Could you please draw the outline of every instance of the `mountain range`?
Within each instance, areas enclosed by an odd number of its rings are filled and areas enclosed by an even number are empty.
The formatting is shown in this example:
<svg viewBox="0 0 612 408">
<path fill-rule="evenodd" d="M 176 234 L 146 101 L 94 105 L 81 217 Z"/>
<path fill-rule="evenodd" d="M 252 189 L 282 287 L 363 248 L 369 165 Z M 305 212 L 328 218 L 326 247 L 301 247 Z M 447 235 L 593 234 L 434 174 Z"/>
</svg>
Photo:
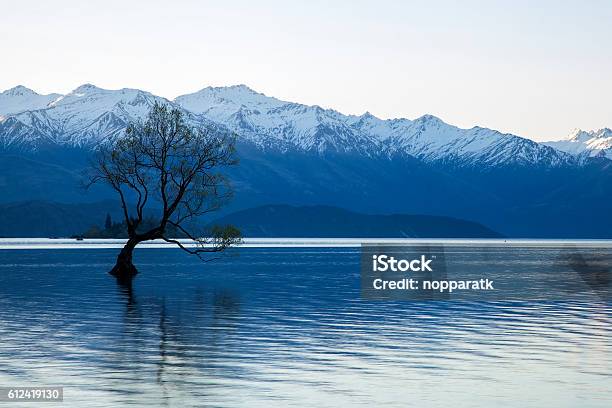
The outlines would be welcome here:
<svg viewBox="0 0 612 408">
<path fill-rule="evenodd" d="M 143 119 L 154 102 L 167 103 L 182 110 L 190 124 L 227 128 L 238 135 L 237 146 L 241 164 L 229 173 L 236 190 L 236 197 L 228 212 L 271 203 L 301 205 L 331 205 L 369 213 L 407 213 L 449 216 L 479 222 L 507 236 L 534 237 L 610 237 L 612 229 L 612 132 L 608 129 L 574 132 L 566 140 L 543 143 L 486 128 L 461 129 L 431 115 L 413 119 L 380 119 L 369 113 L 358 116 L 346 115 L 334 110 L 284 101 L 258 93 L 243 85 L 207 88 L 169 100 L 138 89 L 105 90 L 86 83 L 65 95 L 40 95 L 22 85 L 0 93 L 0 160 L 5 164 L 0 172 L 0 186 L 6 192 L 0 201 L 47 200 L 75 203 L 113 198 L 112 193 L 101 188 L 86 194 L 78 188 L 80 174 L 96 146 L 121 136 L 128 122 Z"/>
<path fill-rule="evenodd" d="M 576 129 L 565 139 L 557 141 L 545 142 L 544 144 L 565 152 L 580 156 L 593 157 L 602 157 L 612 159 L 612 130 L 608 128 L 603 129 L 587 131 Z"/>
<path fill-rule="evenodd" d="M 21 145 L 28 149 L 50 143 L 72 146 L 90 146 L 120 135 L 130 121 L 142 119 L 155 102 L 166 103 L 182 108 L 193 122 L 215 122 L 225 126 L 259 147 L 286 150 L 352 152 L 367 154 L 382 152 L 389 155 L 408 154 L 425 161 L 445 161 L 463 165 L 483 164 L 502 165 L 517 163 L 556 166 L 573 163 L 575 155 L 588 150 L 593 157 L 603 152 L 609 157 L 612 144 L 612 130 L 576 131 L 566 140 L 541 144 L 517 136 L 479 127 L 463 129 L 447 124 L 435 116 L 425 115 L 414 120 L 404 119 L 382 120 L 367 112 L 360 116 L 342 114 L 334 110 L 283 101 L 256 92 L 244 85 L 225 87 L 207 87 L 195 93 L 180 96 L 171 101 L 137 89 L 106 90 L 86 83 L 65 95 L 55 94 L 41 95 L 21 85 L 0 93 L 0 139 L 4 147 Z"/>
</svg>

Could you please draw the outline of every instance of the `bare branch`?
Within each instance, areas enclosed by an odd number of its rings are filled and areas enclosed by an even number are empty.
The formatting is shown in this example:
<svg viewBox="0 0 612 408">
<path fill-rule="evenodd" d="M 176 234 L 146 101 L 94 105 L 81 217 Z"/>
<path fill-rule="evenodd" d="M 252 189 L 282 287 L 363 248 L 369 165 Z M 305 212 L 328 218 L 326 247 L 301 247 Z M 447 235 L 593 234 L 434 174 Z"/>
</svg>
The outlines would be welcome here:
<svg viewBox="0 0 612 408">
<path fill-rule="evenodd" d="M 202 217 L 221 208 L 233 195 L 227 180 L 218 170 L 236 164 L 234 143 L 235 136 L 216 128 L 188 125 L 181 110 L 162 105 L 155 104 L 151 110 L 146 121 L 128 124 L 124 137 L 108 141 L 99 148 L 97 159 L 92 165 L 92 173 L 87 182 L 87 188 L 100 182 L 110 186 L 119 196 L 130 239 L 140 242 L 146 240 L 160 238 L 177 245 L 185 251 L 195 255 L 221 251 L 240 242 L 239 233 L 234 227 L 216 230 L 206 239 L 188 230 L 193 224 L 203 223 Z M 193 242 L 196 248 L 188 248 L 178 240 L 166 237 L 168 225 Z M 147 231 L 141 231 L 145 217 L 149 216 L 159 210 L 158 224 Z"/>
</svg>

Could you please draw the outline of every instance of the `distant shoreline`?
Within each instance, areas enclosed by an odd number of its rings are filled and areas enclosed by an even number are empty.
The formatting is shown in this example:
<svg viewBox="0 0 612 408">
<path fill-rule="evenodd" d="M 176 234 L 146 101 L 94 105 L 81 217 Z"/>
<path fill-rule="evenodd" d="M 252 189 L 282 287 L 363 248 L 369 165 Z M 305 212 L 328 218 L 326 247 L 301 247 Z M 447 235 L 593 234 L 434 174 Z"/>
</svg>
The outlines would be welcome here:
<svg viewBox="0 0 612 408">
<path fill-rule="evenodd" d="M 386 238 L 244 238 L 244 243 L 238 246 L 244 248 L 347 248 L 359 248 L 362 244 L 425 245 L 469 246 L 478 247 L 513 247 L 552 248 L 557 247 L 612 248 L 612 240 L 584 239 L 565 240 L 561 239 L 448 239 L 440 238 L 436 239 Z M 125 239 L 86 239 L 82 240 L 63 238 L 56 239 L 50 238 L 0 238 L 0 250 L 87 249 L 111 249 L 124 247 Z M 162 240 L 156 240 L 143 243 L 137 248 L 149 249 L 154 248 L 172 249 L 177 247 Z M 193 241 L 180 239 L 187 246 L 194 246 Z"/>
</svg>

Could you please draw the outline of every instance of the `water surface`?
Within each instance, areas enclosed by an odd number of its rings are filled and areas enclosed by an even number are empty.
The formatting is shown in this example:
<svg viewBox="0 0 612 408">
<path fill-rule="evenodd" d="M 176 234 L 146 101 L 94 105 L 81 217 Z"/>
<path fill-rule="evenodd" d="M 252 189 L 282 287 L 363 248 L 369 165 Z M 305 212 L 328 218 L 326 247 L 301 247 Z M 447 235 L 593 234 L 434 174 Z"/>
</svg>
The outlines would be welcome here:
<svg viewBox="0 0 612 408">
<path fill-rule="evenodd" d="M 57 406 L 84 407 L 133 406 L 300 406 L 543 407 L 612 407 L 612 303 L 595 296 L 580 295 L 562 302 L 475 302 L 453 301 L 391 302 L 360 300 L 359 252 L 357 248 L 242 248 L 237 255 L 207 264 L 174 249 L 145 249 L 137 251 L 136 262 L 141 272 L 130 289 L 119 285 L 107 274 L 117 249 L 72 249 L 0 250 L 0 385 L 64 385 L 64 402 Z M 525 270 L 530 265 L 555 262 L 556 252 L 548 248 L 500 248 L 500 255 L 512 250 L 510 270 Z"/>
</svg>

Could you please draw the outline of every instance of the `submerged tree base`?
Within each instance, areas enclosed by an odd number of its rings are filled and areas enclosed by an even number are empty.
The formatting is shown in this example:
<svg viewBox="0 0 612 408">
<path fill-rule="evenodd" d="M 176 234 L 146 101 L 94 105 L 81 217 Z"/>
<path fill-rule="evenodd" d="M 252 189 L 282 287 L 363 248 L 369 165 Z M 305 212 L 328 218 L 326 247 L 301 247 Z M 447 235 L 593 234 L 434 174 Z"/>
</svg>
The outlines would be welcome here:
<svg viewBox="0 0 612 408">
<path fill-rule="evenodd" d="M 136 276 L 138 272 L 136 268 L 132 263 L 127 263 L 119 262 L 108 272 L 113 276 L 115 276 L 118 280 L 122 280 L 127 281 L 132 279 Z"/>
<path fill-rule="evenodd" d="M 125 245 L 119 254 L 115 265 L 109 273 L 114 276 L 119 280 L 128 281 L 132 279 L 138 272 L 136 268 L 133 263 L 133 251 L 136 246 L 140 241 L 130 238 Z"/>
</svg>

